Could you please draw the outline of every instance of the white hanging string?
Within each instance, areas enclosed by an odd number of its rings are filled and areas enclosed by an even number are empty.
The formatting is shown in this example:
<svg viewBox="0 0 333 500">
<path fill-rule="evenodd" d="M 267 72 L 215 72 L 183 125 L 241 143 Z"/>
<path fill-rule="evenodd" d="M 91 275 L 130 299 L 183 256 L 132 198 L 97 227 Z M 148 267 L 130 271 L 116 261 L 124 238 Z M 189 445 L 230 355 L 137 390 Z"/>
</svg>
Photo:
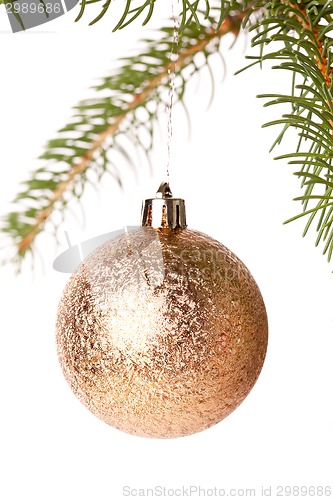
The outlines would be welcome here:
<svg viewBox="0 0 333 500">
<path fill-rule="evenodd" d="M 168 126 L 168 140 L 167 145 L 168 157 L 166 171 L 166 180 L 169 185 L 170 179 L 171 148 L 173 132 L 173 123 L 172 119 L 173 111 L 173 102 L 175 91 L 175 83 L 177 67 L 177 64 L 179 56 L 179 32 L 180 22 L 179 17 L 175 13 L 175 0 L 172 0 L 172 9 L 173 31 L 173 41 L 172 43 L 169 61 L 168 74 L 169 91 L 168 100 Z M 177 4 L 178 7 L 178 1 Z"/>
</svg>

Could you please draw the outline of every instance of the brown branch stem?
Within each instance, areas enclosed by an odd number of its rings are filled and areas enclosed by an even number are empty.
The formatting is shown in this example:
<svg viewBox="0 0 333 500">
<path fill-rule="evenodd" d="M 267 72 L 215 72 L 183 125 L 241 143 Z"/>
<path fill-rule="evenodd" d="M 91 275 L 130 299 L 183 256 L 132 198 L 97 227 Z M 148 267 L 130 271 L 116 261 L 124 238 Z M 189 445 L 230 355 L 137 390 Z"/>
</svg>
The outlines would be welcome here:
<svg viewBox="0 0 333 500">
<path fill-rule="evenodd" d="M 315 38 L 315 42 L 311 37 L 309 40 L 311 43 L 316 44 L 320 57 L 316 55 L 315 57 L 319 69 L 322 74 L 326 84 L 329 89 L 331 89 L 332 81 L 333 69 L 329 65 L 328 57 L 324 53 L 324 44 L 322 40 L 319 40 L 319 35 L 318 28 L 315 26 L 311 27 L 310 22 L 305 22 L 303 18 L 307 19 L 307 14 L 304 5 L 296 3 L 297 4 L 292 4 L 293 8 L 298 9 L 302 15 L 298 17 L 304 29 L 311 31 Z M 332 134 L 333 136 L 333 123 L 331 120 Z M 333 104 L 333 99 L 331 101 Z"/>
</svg>

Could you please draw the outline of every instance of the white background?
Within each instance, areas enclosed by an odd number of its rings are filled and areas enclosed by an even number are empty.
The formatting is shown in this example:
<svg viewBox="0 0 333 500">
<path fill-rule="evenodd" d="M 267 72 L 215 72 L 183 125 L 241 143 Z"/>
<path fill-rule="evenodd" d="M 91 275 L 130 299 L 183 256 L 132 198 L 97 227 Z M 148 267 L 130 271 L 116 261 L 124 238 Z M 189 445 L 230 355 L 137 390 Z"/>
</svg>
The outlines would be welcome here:
<svg viewBox="0 0 333 500">
<path fill-rule="evenodd" d="M 265 364 L 258 382 L 244 403 L 223 422 L 202 433 L 174 440 L 153 440 L 133 437 L 112 429 L 89 413 L 73 396 L 63 377 L 56 358 L 54 327 L 57 305 L 68 276 L 52 271 L 53 258 L 67 247 L 63 231 L 68 231 L 73 244 L 99 234 L 139 222 L 141 199 L 152 196 L 163 176 L 166 159 L 166 119 L 162 117 L 163 136 L 157 138 L 152 157 L 154 168 L 153 175 L 143 161 L 137 167 L 137 177 L 124 165 L 119 165 L 124 182 L 123 192 L 107 177 L 98 194 L 89 188 L 83 200 L 86 214 L 85 228 L 69 217 L 60 231 L 60 248 L 56 249 L 52 236 L 42 237 L 38 247 L 43 256 L 45 271 L 37 270 L 33 276 L 28 267 L 17 278 L 10 267 L 0 269 L 1 291 L 1 469 L 0 498 L 7 500 L 56 500 L 121 499 L 123 486 L 140 487 L 195 485 L 210 488 L 255 488 L 259 499 L 262 486 L 273 485 L 272 498 L 276 497 L 276 485 L 333 485 L 332 469 L 333 365 L 332 299 L 333 283 L 332 268 L 313 245 L 314 238 L 300 238 L 304 222 L 283 226 L 282 222 L 300 209 L 291 198 L 300 194 L 298 182 L 286 162 L 275 162 L 268 150 L 278 130 L 260 129 L 263 123 L 279 116 L 279 109 L 264 109 L 255 94 L 270 92 L 289 92 L 289 76 L 266 67 L 262 72 L 253 69 L 234 78 L 233 73 L 245 64 L 246 40 L 242 37 L 230 52 L 230 39 L 222 43 L 228 70 L 223 84 L 221 64 L 215 59 L 216 92 L 212 107 L 206 112 L 210 89 L 207 75 L 192 84 L 187 95 L 191 116 L 192 133 L 189 140 L 184 117 L 180 110 L 175 110 L 171 182 L 174 194 L 186 198 L 189 227 L 204 231 L 230 248 L 246 263 L 259 284 L 267 306 L 270 328 L 269 346 Z M 36 159 L 45 143 L 70 117 L 72 104 L 91 93 L 88 89 L 96 77 L 107 73 L 116 59 L 135 49 L 137 39 L 147 35 L 138 23 L 121 33 L 111 34 L 112 13 L 96 27 L 86 28 L 92 12 L 79 24 L 72 23 L 77 11 L 46 25 L 22 34 L 12 35 L 3 9 L 0 18 L 1 55 L 0 104 L 1 169 L 0 202 L 1 214 L 6 212 L 19 184 L 37 164 Z M 290 137 L 280 149 L 280 153 L 293 151 L 295 139 Z M 168 15 L 167 5 L 161 12 L 158 6 L 152 26 Z"/>
</svg>

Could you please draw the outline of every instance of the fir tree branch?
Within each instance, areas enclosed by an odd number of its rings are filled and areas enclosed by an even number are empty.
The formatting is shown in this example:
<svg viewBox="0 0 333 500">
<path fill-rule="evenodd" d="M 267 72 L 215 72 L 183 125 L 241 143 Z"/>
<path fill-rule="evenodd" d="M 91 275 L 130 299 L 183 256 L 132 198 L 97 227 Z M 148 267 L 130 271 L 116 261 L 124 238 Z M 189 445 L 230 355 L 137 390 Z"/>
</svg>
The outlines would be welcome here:
<svg viewBox="0 0 333 500">
<path fill-rule="evenodd" d="M 300 178 L 304 194 L 295 199 L 303 204 L 303 211 L 286 222 L 308 216 L 305 235 L 317 216 L 317 244 L 324 242 L 323 252 L 331 259 L 333 251 L 333 3 L 328 0 L 272 0 L 268 3 L 263 0 L 235 2 L 231 0 L 213 6 L 206 1 L 206 24 L 198 26 L 199 1 L 188 4 L 190 25 L 183 17 L 183 30 L 180 42 L 181 49 L 177 69 L 180 81 L 176 90 L 179 102 L 183 102 L 187 81 L 200 70 L 195 61 L 196 54 L 201 53 L 205 59 L 204 66 L 209 66 L 208 59 L 211 53 L 218 50 L 219 41 L 225 33 L 239 34 L 241 22 L 248 26 L 252 13 L 256 14 L 257 22 L 248 29 L 253 32 L 252 45 L 259 48 L 259 55 L 248 57 L 251 61 L 247 68 L 270 59 L 278 63 L 272 68 L 291 72 L 292 88 L 290 94 L 266 94 L 258 97 L 268 99 L 265 106 L 290 103 L 291 111 L 264 126 L 283 125 L 271 149 L 279 145 L 288 129 L 293 128 L 299 132 L 299 140 L 294 152 L 277 157 L 289 159 L 289 163 L 297 166 L 295 174 Z M 32 249 L 36 237 L 43 229 L 44 223 L 57 208 L 63 211 L 68 196 L 80 197 L 85 185 L 89 180 L 87 174 L 95 168 L 100 178 L 107 170 L 120 182 L 119 176 L 109 152 L 117 152 L 130 162 L 130 155 L 119 139 L 123 137 L 131 138 L 149 155 L 154 133 L 153 123 L 164 103 L 162 90 L 166 87 L 170 52 L 172 48 L 172 29 L 164 28 L 160 40 L 146 40 L 147 50 L 139 56 L 127 59 L 119 72 L 106 78 L 94 89 L 96 94 L 107 89 L 111 92 L 107 98 L 98 97 L 78 103 L 73 121 L 61 130 L 57 139 L 49 141 L 41 158 L 49 161 L 46 166 L 38 169 L 15 200 L 17 206 L 23 201 L 28 205 L 17 211 L 12 212 L 5 218 L 2 230 L 10 235 L 16 246 L 16 255 L 19 261 Z M 143 128 L 149 136 L 149 143 L 144 145 L 139 137 L 138 128 Z M 146 113 L 145 118 L 139 118 L 142 110 Z M 122 22 L 127 21 L 124 14 Z"/>
<path fill-rule="evenodd" d="M 120 182 L 118 173 L 108 153 L 116 151 L 130 162 L 129 153 L 120 140 L 121 136 L 129 137 L 133 136 L 139 144 L 138 127 L 144 127 L 150 138 L 150 142 L 144 149 L 148 155 L 153 141 L 153 123 L 163 103 L 162 91 L 168 84 L 169 55 L 172 48 L 173 29 L 164 28 L 160 40 L 146 40 L 147 49 L 141 55 L 123 60 L 123 67 L 114 74 L 103 79 L 101 84 L 94 88 L 96 93 L 108 89 L 110 95 L 106 97 L 98 97 L 80 102 L 72 122 L 59 131 L 57 138 L 48 142 L 44 153 L 40 158 L 48 161 L 47 165 L 36 170 L 13 202 L 19 209 L 8 214 L 3 221 L 2 230 L 10 236 L 16 248 L 15 257 L 19 264 L 27 252 L 31 252 L 37 235 L 43 231 L 45 223 L 57 208 L 63 211 L 70 196 L 80 197 L 85 185 L 88 181 L 87 172 L 96 168 L 100 178 L 107 170 Z M 189 78 L 201 69 L 195 62 L 195 56 L 199 53 L 205 54 L 205 66 L 210 55 L 218 50 L 220 39 L 227 33 L 238 34 L 246 12 L 240 12 L 227 16 L 217 31 L 209 27 L 203 32 L 198 32 L 194 23 L 185 29 L 179 41 L 180 50 L 176 70 L 180 82 L 176 90 L 179 101 L 183 101 L 184 92 Z M 144 109 L 145 119 L 140 118 L 139 113 Z M 185 68 L 190 76 L 185 76 Z"/>
<path fill-rule="evenodd" d="M 259 47 L 259 56 L 251 57 L 252 61 L 248 68 L 269 59 L 280 63 L 272 68 L 287 71 L 292 73 L 292 89 L 290 95 L 268 94 L 257 96 L 269 100 L 264 106 L 290 103 L 291 112 L 263 126 L 282 125 L 282 129 L 271 149 L 280 144 L 288 128 L 295 128 L 299 133 L 299 140 L 294 152 L 276 158 L 288 158 L 290 164 L 297 165 L 296 175 L 300 178 L 304 194 L 294 199 L 303 203 L 303 212 L 289 219 L 286 223 L 302 217 L 308 218 L 303 234 L 305 236 L 316 217 L 317 221 L 315 228 L 317 232 L 316 244 L 324 243 L 323 252 L 330 261 L 333 253 L 333 82 L 333 41 L 331 37 L 333 28 L 333 2 L 329 0 L 307 0 L 301 1 L 273 0 L 266 5 L 266 18 L 249 29 L 256 31 L 251 44 Z M 274 50 L 267 52 L 267 48 L 272 46 Z"/>
</svg>

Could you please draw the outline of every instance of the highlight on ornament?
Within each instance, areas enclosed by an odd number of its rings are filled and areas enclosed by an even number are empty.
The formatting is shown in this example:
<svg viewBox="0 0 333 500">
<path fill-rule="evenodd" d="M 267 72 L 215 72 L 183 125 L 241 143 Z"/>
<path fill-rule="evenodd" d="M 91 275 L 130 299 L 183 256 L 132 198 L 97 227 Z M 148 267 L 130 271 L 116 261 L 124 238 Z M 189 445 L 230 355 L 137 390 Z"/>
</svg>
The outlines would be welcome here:
<svg viewBox="0 0 333 500">
<path fill-rule="evenodd" d="M 187 228 L 184 200 L 173 197 L 168 183 L 162 183 L 155 198 L 145 200 L 142 210 L 142 226 L 105 242 L 88 255 L 69 279 L 59 304 L 56 325 L 56 337 L 59 360 L 65 377 L 73 392 L 92 413 L 108 424 L 127 433 L 150 438 L 175 438 L 202 431 L 221 421 L 240 405 L 253 387 L 263 366 L 268 341 L 268 324 L 264 302 L 255 280 L 241 260 L 222 244 L 205 234 Z"/>
</svg>

